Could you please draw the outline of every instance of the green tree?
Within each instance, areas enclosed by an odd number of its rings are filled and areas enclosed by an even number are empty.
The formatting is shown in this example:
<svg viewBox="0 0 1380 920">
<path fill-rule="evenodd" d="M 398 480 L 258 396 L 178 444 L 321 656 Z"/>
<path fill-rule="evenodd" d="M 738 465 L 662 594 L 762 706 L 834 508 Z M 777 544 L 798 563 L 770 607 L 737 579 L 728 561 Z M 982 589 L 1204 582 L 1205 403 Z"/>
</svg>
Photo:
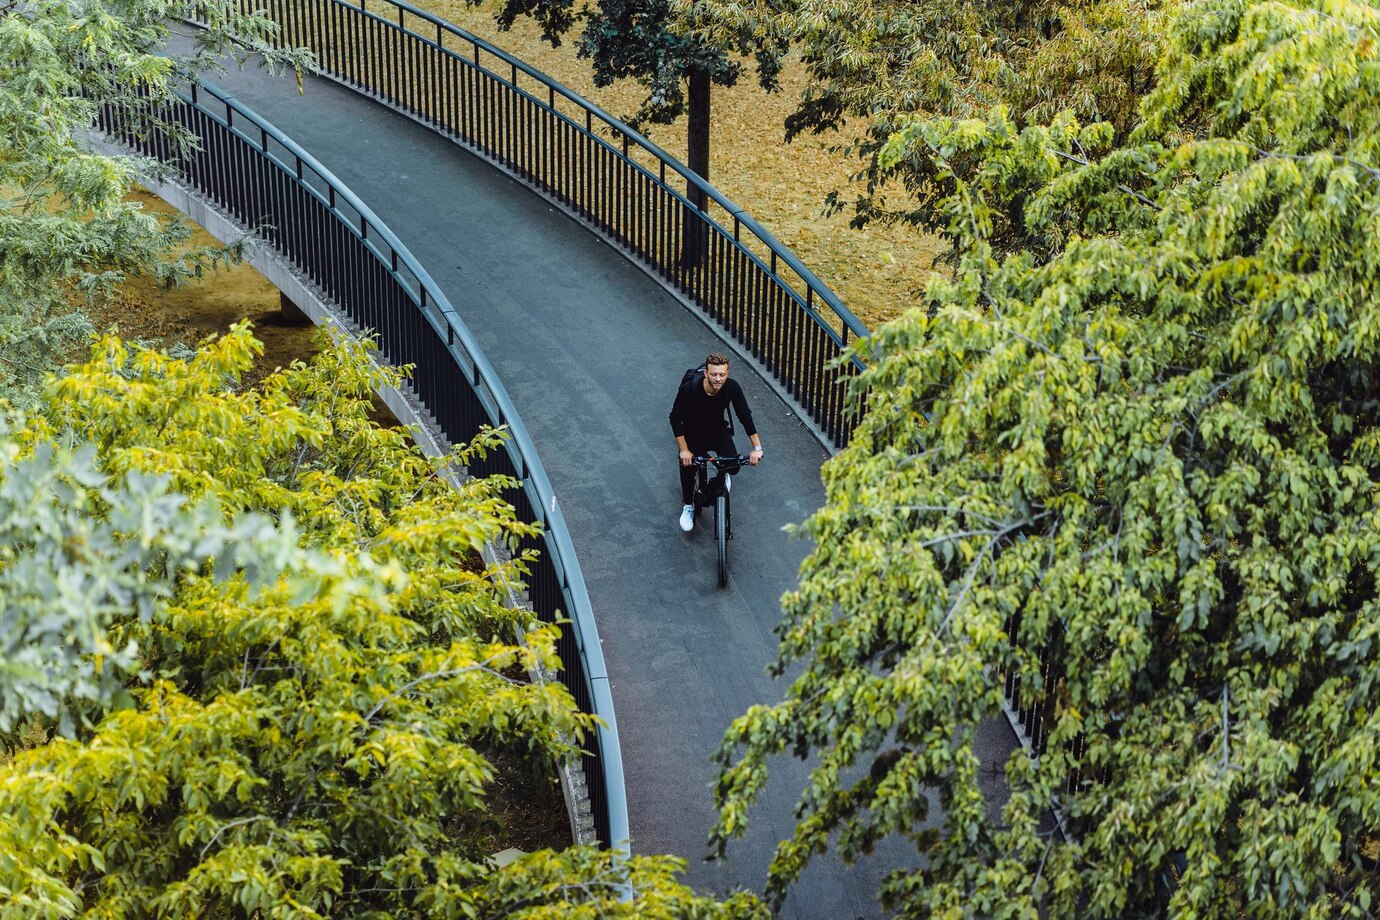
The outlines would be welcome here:
<svg viewBox="0 0 1380 920">
<path fill-rule="evenodd" d="M 370 422 L 370 393 L 398 372 L 373 368 L 355 348 L 335 347 L 244 392 L 234 386 L 259 347 L 244 326 L 184 361 L 109 339 L 95 345 L 90 362 L 50 385 L 44 417 L 1 439 L 9 457 L 5 487 L 25 463 L 56 455 L 55 440 L 86 444 L 96 460 L 60 475 L 67 508 L 117 532 L 140 508 L 119 485 L 154 478 L 179 507 L 220 509 L 226 528 L 269 517 L 281 523 L 257 549 L 274 566 L 253 579 L 205 539 L 183 556 L 205 564 L 171 566 L 170 589 L 145 606 L 106 604 L 95 670 L 104 648 L 137 648 L 139 673 L 125 673 L 127 691 L 73 733 L 17 752 L 0 770 L 0 917 L 129 916 L 760 916 L 760 904 L 745 895 L 720 904 L 697 896 L 674 880 L 682 864 L 663 858 L 624 859 L 588 848 L 539 853 L 499 870 L 489 865 L 481 834 L 493 822 L 484 803 L 495 751 L 510 751 L 541 764 L 570 756 L 592 723 L 560 684 L 528 681 L 534 668 L 557 669 L 556 628 L 503 605 L 500 584 L 522 579 L 529 556 L 485 566 L 481 546 L 530 532 L 501 497 L 515 483 L 500 477 L 451 485 L 442 473 L 499 444 L 493 432 L 437 462 L 422 458 L 403 432 Z M 69 558 L 49 557 L 58 584 L 101 565 L 78 539 L 68 541 Z M 58 593 L 45 599 L 49 614 L 66 621 L 82 596 Z M 125 544 L 145 546 L 138 530 L 125 528 Z"/>
<path fill-rule="evenodd" d="M 781 666 L 800 665 L 784 703 L 752 709 L 732 726 L 721 753 L 719 847 L 743 827 L 772 753 L 790 750 L 819 759 L 802 794 L 796 834 L 778 848 L 769 889 L 779 895 L 813 855 L 830 847 L 855 860 L 887 836 L 911 841 L 925 868 L 894 873 L 880 894 L 884 905 L 906 915 L 1057 916 L 1373 916 L 1380 893 L 1376 740 L 1380 735 L 1380 503 L 1380 410 L 1374 370 L 1380 360 L 1380 168 L 1380 14 L 1373 6 L 1304 0 L 1205 0 L 1176 17 L 1139 125 L 1120 143 L 1111 125 L 1081 125 L 1069 117 L 1023 129 L 1001 108 L 979 120 L 919 119 L 895 135 L 883 157 L 928 156 L 954 189 L 941 205 L 957 255 L 955 275 L 929 283 L 929 305 L 878 331 L 866 374 L 867 415 L 847 449 L 824 467 L 828 502 L 803 528 L 816 544 L 785 604 Z M 1005 768 L 1011 795 L 998 821 L 988 820 L 971 740 L 978 723 L 999 716 L 1004 670 L 1022 673 L 1022 704 L 1045 707 L 1048 740 L 1036 761 L 1017 751 Z M 996 243 L 1008 221 L 1033 245 L 1012 253 Z M 1067 822 L 1068 837 L 1041 828 L 1056 805 Z M 1062 665 L 1043 680 L 1036 659 L 1046 649 Z M 937 806 L 939 828 L 922 831 L 920 821 Z"/>
<path fill-rule="evenodd" d="M 145 131 L 174 88 L 215 65 L 222 55 L 262 54 L 269 67 L 306 65 L 306 59 L 296 52 L 272 49 L 264 39 L 277 27 L 232 1 L 155 3 L 150 0 L 39 0 L 0 6 L 0 397 L 30 407 L 45 375 L 91 335 L 84 308 L 129 274 L 151 275 L 171 284 L 212 267 L 231 252 L 207 249 L 172 255 L 188 235 L 181 222 L 164 222 L 124 199 L 132 183 L 158 169 L 147 160 L 94 154 L 87 132 L 99 107 L 127 113 L 129 131 Z M 182 56 L 168 53 L 169 22 L 194 16 L 208 25 L 195 34 L 195 51 Z M 173 131 L 171 135 L 185 143 L 185 134 Z"/>
<path fill-rule="evenodd" d="M 710 178 L 711 94 L 713 85 L 734 86 L 741 73 L 741 64 L 732 56 L 738 45 L 708 41 L 673 27 L 677 13 L 671 0 L 602 0 L 576 7 L 568 0 L 504 0 L 495 15 L 500 27 L 508 29 L 520 14 L 530 16 L 541 25 L 544 38 L 556 47 L 577 20 L 585 23 L 577 42 L 577 55 L 591 60 L 596 86 L 607 86 L 622 78 L 635 78 L 648 91 L 640 107 L 630 119 L 633 125 L 669 123 L 686 113 L 687 167 L 707 182 Z M 687 265 L 697 265 L 706 255 L 708 237 L 699 218 L 688 216 L 680 259 Z M 690 204 L 703 212 L 709 197 L 691 182 L 685 191 Z M 763 66 L 769 71 L 779 65 L 763 58 Z"/>
<path fill-rule="evenodd" d="M 166 478 L 133 472 L 113 482 L 96 467 L 95 452 L 88 444 L 76 451 L 44 441 L 21 460 L 18 445 L 6 438 L 5 478 L 0 485 L 0 597 L 5 598 L 0 643 L 0 737 L 11 738 L 20 723 L 36 715 L 58 720 L 64 735 L 71 736 L 89 706 L 99 711 L 128 700 L 123 681 L 140 669 L 136 645 L 113 648 L 106 634 L 112 620 L 133 610 L 147 623 L 155 605 L 168 599 L 182 570 L 199 568 L 210 558 L 252 580 L 279 575 L 284 546 L 297 543 L 290 521 L 280 528 L 261 516 L 245 515 L 232 527 L 225 525 L 212 502 L 191 503 L 169 490 Z"/>
<path fill-rule="evenodd" d="M 857 225 L 873 219 L 904 220 L 929 228 L 936 218 L 935 206 L 952 190 L 925 159 L 881 163 L 876 156 L 889 137 L 914 113 L 970 118 L 1002 103 L 1018 126 L 1047 121 L 1067 109 L 1084 121 L 1106 121 L 1122 136 L 1134 125 L 1139 101 L 1152 88 L 1164 10 L 1178 5 L 1157 0 L 1022 0 L 1011 4 L 976 0 L 677 0 L 676 29 L 704 44 L 754 54 L 762 87 L 775 91 L 783 57 L 794 49 L 799 53 L 810 79 L 784 129 L 787 141 L 804 132 L 848 131 L 841 151 L 861 158 L 865 189 L 852 203 Z M 843 207 L 836 192 L 829 203 Z"/>
</svg>

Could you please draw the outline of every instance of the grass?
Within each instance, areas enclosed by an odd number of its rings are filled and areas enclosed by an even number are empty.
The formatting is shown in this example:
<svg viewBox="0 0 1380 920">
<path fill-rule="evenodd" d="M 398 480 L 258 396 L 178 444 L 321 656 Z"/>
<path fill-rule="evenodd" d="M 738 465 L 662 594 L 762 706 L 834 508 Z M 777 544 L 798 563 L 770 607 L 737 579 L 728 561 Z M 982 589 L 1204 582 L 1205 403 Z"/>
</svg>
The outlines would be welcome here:
<svg viewBox="0 0 1380 920">
<path fill-rule="evenodd" d="M 847 138 L 836 135 L 801 137 L 785 145 L 783 125 L 807 79 L 802 65 L 792 59 L 782 73 L 782 91 L 767 95 L 747 73 L 736 88 L 713 87 L 710 180 L 783 242 L 872 329 L 915 304 L 941 245 L 936 238 L 909 227 L 869 227 L 861 231 L 848 228 L 850 212 L 825 216 L 823 202 L 829 191 L 842 190 L 845 201 L 855 196 L 857 187 L 848 177 L 858 164 L 829 149 Z M 607 88 L 594 87 L 590 61 L 577 59 L 572 41 L 552 50 L 529 19 L 520 19 L 510 32 L 499 32 L 489 7 L 472 7 L 460 0 L 421 0 L 417 5 L 502 48 L 620 118 L 634 112 L 643 96 L 641 87 L 629 79 Z M 647 133 L 657 145 L 683 161 L 685 150 L 684 118 L 669 126 L 653 126 Z"/>
</svg>

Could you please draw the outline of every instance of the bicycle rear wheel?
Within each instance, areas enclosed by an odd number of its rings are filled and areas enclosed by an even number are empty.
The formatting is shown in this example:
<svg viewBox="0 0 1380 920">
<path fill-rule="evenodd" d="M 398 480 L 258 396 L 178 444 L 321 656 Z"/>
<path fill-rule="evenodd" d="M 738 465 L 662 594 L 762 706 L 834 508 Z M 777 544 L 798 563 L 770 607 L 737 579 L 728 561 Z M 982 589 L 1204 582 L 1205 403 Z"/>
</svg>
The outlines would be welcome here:
<svg viewBox="0 0 1380 920">
<path fill-rule="evenodd" d="M 718 560 L 718 578 L 720 587 L 725 587 L 728 579 L 727 560 L 727 497 L 721 494 L 715 499 L 715 525 Z"/>
</svg>

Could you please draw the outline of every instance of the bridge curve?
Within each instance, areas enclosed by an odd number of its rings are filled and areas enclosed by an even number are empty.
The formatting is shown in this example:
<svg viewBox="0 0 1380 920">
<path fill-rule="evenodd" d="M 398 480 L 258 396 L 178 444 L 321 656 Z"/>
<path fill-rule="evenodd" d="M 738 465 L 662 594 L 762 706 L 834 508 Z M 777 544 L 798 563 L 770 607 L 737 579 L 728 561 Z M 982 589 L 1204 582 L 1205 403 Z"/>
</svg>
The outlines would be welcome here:
<svg viewBox="0 0 1380 920">
<path fill-rule="evenodd" d="M 340 87 L 312 80 L 298 97 L 294 81 L 244 71 L 218 80 L 239 101 L 282 129 L 370 205 L 448 296 L 506 386 L 541 456 L 570 532 L 599 627 L 621 742 L 633 852 L 677 854 L 690 861 L 689 881 L 701 890 L 762 889 L 772 849 L 794 827 L 789 805 L 806 777 L 796 762 L 779 764 L 772 799 L 754 813 L 752 830 L 724 862 L 704 863 L 706 834 L 713 821 L 711 757 L 730 721 L 755 703 L 773 702 L 781 693 L 763 672 L 775 656 L 780 594 L 791 587 L 807 546 L 788 541 L 780 528 L 799 521 L 824 500 L 817 470 L 829 454 L 801 418 L 764 381 L 735 364 L 768 453 L 762 467 L 739 475 L 729 589 L 717 589 L 710 538 L 702 527 L 687 538 L 678 530 L 679 493 L 667 414 L 681 371 L 725 343 L 675 297 L 612 247 L 515 181 L 417 124 Z M 784 913 L 801 917 L 855 917 L 875 914 L 880 873 L 821 864 L 794 894 Z"/>
<path fill-rule="evenodd" d="M 865 332 L 808 271 L 716 191 L 709 200 L 732 220 L 706 215 L 704 261 L 683 259 L 689 202 L 672 191 L 671 205 L 631 205 L 619 195 L 639 184 L 579 185 L 577 195 L 555 194 L 549 180 L 562 170 L 560 155 L 583 145 L 586 168 L 597 172 L 602 141 L 574 141 L 552 128 L 535 147 L 539 169 L 494 168 L 494 148 L 469 155 L 431 127 L 433 103 L 379 103 L 341 84 L 310 78 L 302 95 L 294 81 L 245 70 L 219 78 L 236 100 L 279 127 L 361 197 L 450 300 L 510 393 L 550 476 L 549 507 L 563 512 L 599 625 L 624 756 L 633 851 L 677 854 L 690 861 L 689 881 L 701 890 L 761 889 L 775 842 L 791 834 L 793 797 L 805 782 L 805 765 L 791 760 L 773 764 L 773 782 L 746 839 L 731 846 L 728 861 L 704 864 L 705 835 L 713 820 L 710 758 L 729 722 L 750 706 L 780 698 L 764 669 L 775 658 L 779 595 L 791 587 L 807 546 L 787 541 L 781 530 L 823 503 L 818 467 L 852 427 L 838 392 L 851 367 L 826 367 L 850 336 Z M 674 523 L 680 503 L 666 414 L 680 371 L 728 343 L 736 353 L 735 375 L 743 382 L 768 452 L 767 463 L 734 482 L 739 508 L 729 590 L 715 587 L 711 539 L 701 531 L 684 538 Z M 813 864 L 782 909 L 787 917 L 858 917 L 877 914 L 875 895 L 884 869 L 915 864 L 916 855 L 896 845 L 865 866 L 847 868 L 825 857 Z M 1010 748 L 1010 738 L 992 737 L 986 763 L 1001 764 Z M 494 116 L 480 134 L 515 136 L 513 122 Z M 359 34 L 331 19 L 322 42 Z M 757 238 L 744 248 L 728 244 L 746 229 Z M 642 169 L 643 180 L 660 179 L 661 166 Z M 421 86 L 415 72 L 398 85 Z M 337 0 L 308 0 L 340 10 Z"/>
</svg>

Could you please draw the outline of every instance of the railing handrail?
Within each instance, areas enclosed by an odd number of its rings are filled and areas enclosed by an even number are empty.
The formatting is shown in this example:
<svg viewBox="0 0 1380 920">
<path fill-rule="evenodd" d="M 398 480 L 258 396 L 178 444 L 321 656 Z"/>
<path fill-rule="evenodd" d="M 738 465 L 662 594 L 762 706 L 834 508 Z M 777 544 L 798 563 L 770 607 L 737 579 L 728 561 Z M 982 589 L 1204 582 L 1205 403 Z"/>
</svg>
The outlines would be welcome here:
<svg viewBox="0 0 1380 920">
<path fill-rule="evenodd" d="M 642 134 L 564 85 L 487 41 L 437 16 L 401 0 L 373 0 L 389 5 L 432 24 L 439 30 L 437 40 L 408 29 L 401 14 L 395 26 L 481 70 L 564 120 L 577 130 L 588 133 L 618 155 L 627 156 L 597 135 L 589 125 L 582 125 L 548 103 L 522 89 L 516 82 L 474 60 L 464 59 L 439 41 L 439 32 L 443 31 L 467 42 L 509 65 L 509 69 L 524 73 L 650 154 L 721 207 L 747 229 L 776 257 L 792 270 L 835 314 L 844 328 L 860 339 L 870 338 L 871 332 L 826 284 L 801 262 L 798 257 L 746 211 L 711 184 Z M 369 0 L 358 0 L 357 8 L 365 15 L 391 26 L 392 22 L 366 8 Z M 331 0 L 343 6 L 357 6 L 347 0 Z M 649 174 L 654 181 L 665 184 L 661 177 Z"/>
<path fill-rule="evenodd" d="M 468 382 L 475 387 L 481 380 L 492 401 L 491 420 L 496 426 L 505 425 L 511 436 L 504 446 L 521 478 L 535 494 L 534 510 L 557 549 L 553 562 L 570 599 L 569 617 L 584 666 L 594 712 L 605 724 L 598 729 L 610 812 L 610 845 L 626 849 L 629 833 L 621 753 L 605 661 L 585 581 L 564 517 L 534 444 L 502 382 L 473 335 L 431 276 L 381 219 L 337 177 L 291 138 L 214 84 L 205 80 L 193 85 L 190 97 L 177 93 L 181 98 L 252 143 L 256 142 L 233 123 L 236 116 L 248 120 L 258 132 L 263 155 L 272 160 L 279 159 L 267 147 L 269 137 L 298 159 L 298 164 L 277 163 L 301 177 L 300 166 L 306 166 L 330 188 L 335 199 L 345 201 L 360 217 L 362 236 L 374 235 L 386 244 L 395 263 L 388 268 L 396 278 L 399 263 L 417 280 L 421 308 L 429 321 L 435 322 L 427 310 L 428 300 L 445 323 L 448 344 L 459 344 L 472 365 L 475 379 Z M 199 103 L 199 89 L 223 103 L 232 114 L 224 118 Z M 303 187 L 335 213 L 338 204 L 321 196 L 319 190 L 304 181 Z"/>
</svg>

